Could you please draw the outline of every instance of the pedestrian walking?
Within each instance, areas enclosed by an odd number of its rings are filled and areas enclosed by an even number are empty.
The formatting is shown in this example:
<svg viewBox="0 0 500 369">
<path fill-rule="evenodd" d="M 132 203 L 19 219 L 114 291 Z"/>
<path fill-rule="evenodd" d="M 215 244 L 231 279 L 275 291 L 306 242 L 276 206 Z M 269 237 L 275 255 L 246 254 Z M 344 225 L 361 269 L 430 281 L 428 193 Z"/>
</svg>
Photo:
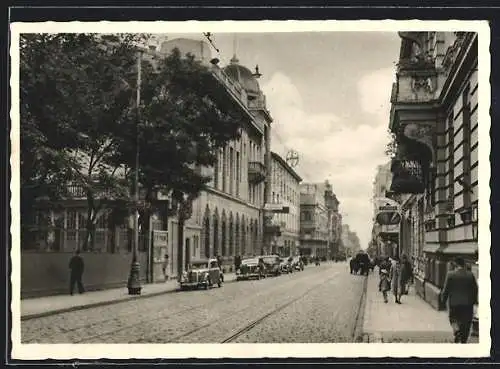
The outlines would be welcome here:
<svg viewBox="0 0 500 369">
<path fill-rule="evenodd" d="M 80 294 L 84 293 L 84 289 L 82 281 L 82 278 L 84 270 L 84 263 L 83 259 L 80 255 L 80 251 L 81 250 L 77 249 L 74 256 L 70 260 L 69 264 L 70 274 L 70 295 L 73 295 L 74 285 L 77 284 L 78 290 Z"/>
<path fill-rule="evenodd" d="M 241 265 L 241 256 L 239 255 L 237 255 L 234 260 L 235 271 L 239 269 Z"/>
<path fill-rule="evenodd" d="M 383 295 L 384 300 L 384 304 L 388 302 L 388 297 L 387 292 L 390 291 L 390 283 L 388 273 L 386 269 L 381 269 L 380 272 L 379 291 L 381 291 Z"/>
<path fill-rule="evenodd" d="M 169 277 L 168 272 L 169 261 L 169 257 L 168 253 L 165 253 L 164 258 L 162 265 L 162 269 L 165 280 L 166 281 L 168 281 Z"/>
<path fill-rule="evenodd" d="M 402 294 L 407 295 L 408 295 L 409 284 L 413 281 L 413 268 L 411 263 L 405 254 L 404 256 L 403 254 L 401 265 L 401 270 L 402 290 Z"/>
<path fill-rule="evenodd" d="M 394 257 L 391 267 L 390 274 L 391 285 L 393 294 L 395 298 L 395 303 L 401 304 L 401 296 L 403 288 L 402 281 L 401 264 L 398 257 Z"/>
<path fill-rule="evenodd" d="M 447 273 L 442 293 L 442 301 L 444 305 L 448 301 L 449 320 L 453 330 L 454 338 L 454 343 L 467 343 L 469 336 L 472 323 L 474 306 L 478 301 L 478 288 L 476 279 L 472 272 L 465 269 L 465 261 L 461 258 L 456 258 L 455 263 L 456 269 Z"/>
</svg>

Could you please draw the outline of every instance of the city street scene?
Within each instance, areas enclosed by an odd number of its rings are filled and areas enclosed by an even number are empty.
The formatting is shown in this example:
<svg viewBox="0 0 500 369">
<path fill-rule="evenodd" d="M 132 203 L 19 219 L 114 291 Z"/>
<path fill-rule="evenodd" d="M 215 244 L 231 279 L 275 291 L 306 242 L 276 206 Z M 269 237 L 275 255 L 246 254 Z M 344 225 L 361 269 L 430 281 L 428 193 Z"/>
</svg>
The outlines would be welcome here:
<svg viewBox="0 0 500 369">
<path fill-rule="evenodd" d="M 479 343 L 478 150 L 478 32 L 409 31 L 402 29 L 393 32 L 129 33 L 21 33 L 19 38 L 20 230 L 20 337 L 22 344 L 177 343 Z"/>
</svg>

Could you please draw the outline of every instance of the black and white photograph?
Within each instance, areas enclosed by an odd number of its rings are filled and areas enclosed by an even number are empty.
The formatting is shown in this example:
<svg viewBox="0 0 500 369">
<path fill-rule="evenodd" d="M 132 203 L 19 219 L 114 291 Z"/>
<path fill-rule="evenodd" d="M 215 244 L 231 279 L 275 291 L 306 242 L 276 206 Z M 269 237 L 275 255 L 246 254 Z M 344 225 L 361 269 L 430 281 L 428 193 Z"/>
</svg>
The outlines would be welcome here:
<svg viewBox="0 0 500 369">
<path fill-rule="evenodd" d="M 486 21 L 330 21 L 90 22 L 11 23 L 11 92 L 12 332 L 13 358 L 36 359 L 278 357 L 412 357 L 423 355 L 439 357 L 476 357 L 490 354 L 490 117 L 490 29 Z"/>
</svg>

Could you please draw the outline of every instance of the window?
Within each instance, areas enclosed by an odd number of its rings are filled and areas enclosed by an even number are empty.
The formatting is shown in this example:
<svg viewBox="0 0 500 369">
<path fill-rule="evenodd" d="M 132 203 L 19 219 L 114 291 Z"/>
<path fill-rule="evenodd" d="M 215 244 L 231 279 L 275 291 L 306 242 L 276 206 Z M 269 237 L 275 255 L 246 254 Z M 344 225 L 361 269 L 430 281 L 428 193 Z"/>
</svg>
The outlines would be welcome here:
<svg viewBox="0 0 500 369">
<path fill-rule="evenodd" d="M 464 91 L 462 96 L 463 108 L 462 115 L 463 113 L 463 140 L 464 138 L 463 147 L 463 181 L 465 185 L 463 188 L 463 204 L 464 208 L 471 208 L 471 192 L 469 188 L 468 188 L 471 184 L 471 117 L 469 96 L 470 88 L 471 87 L 467 86 Z"/>
<path fill-rule="evenodd" d="M 453 213 L 454 191 L 454 122 L 453 109 L 448 118 L 448 153 L 447 151 L 448 157 L 448 179 L 447 183 L 448 189 L 448 198 L 449 204 L 448 213 Z"/>
<path fill-rule="evenodd" d="M 240 153 L 238 152 L 236 152 L 236 196 L 239 197 L 239 188 L 241 180 L 241 176 L 240 159 Z"/>
<path fill-rule="evenodd" d="M 214 169 L 214 179 L 213 177 L 214 187 L 216 189 L 218 189 L 219 183 L 219 174 L 220 158 L 220 154 L 216 154 L 217 157 L 215 162 Z"/>
<path fill-rule="evenodd" d="M 227 154 L 227 148 L 225 148 L 223 149 L 223 153 L 222 166 L 223 164 L 222 171 L 222 191 L 225 192 L 227 191 L 227 177 L 228 173 L 227 169 L 227 159 L 228 161 Z"/>
<path fill-rule="evenodd" d="M 230 194 L 234 194 L 234 182 L 235 178 L 234 173 L 234 152 L 233 148 L 230 148 L 229 151 L 229 192 Z"/>
</svg>

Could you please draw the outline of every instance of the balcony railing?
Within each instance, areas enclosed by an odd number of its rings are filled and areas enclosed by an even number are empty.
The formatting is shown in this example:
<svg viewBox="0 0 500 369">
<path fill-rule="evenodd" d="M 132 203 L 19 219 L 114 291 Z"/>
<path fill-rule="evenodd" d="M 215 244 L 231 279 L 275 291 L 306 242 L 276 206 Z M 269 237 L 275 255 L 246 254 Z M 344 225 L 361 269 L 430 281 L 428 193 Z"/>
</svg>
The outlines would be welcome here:
<svg viewBox="0 0 500 369">
<path fill-rule="evenodd" d="M 85 199 L 87 195 L 85 188 L 81 185 L 70 184 L 66 188 L 66 197 L 70 199 Z M 99 199 L 100 198 L 104 198 L 112 199 L 120 197 L 117 193 L 108 189 L 104 189 L 94 188 L 93 190 L 95 198 Z"/>
<path fill-rule="evenodd" d="M 253 183 L 259 183 L 263 181 L 265 179 L 266 175 L 266 169 L 263 163 L 256 161 L 252 161 L 254 162 L 249 162 L 248 171 L 248 177 L 250 182 Z"/>
</svg>

